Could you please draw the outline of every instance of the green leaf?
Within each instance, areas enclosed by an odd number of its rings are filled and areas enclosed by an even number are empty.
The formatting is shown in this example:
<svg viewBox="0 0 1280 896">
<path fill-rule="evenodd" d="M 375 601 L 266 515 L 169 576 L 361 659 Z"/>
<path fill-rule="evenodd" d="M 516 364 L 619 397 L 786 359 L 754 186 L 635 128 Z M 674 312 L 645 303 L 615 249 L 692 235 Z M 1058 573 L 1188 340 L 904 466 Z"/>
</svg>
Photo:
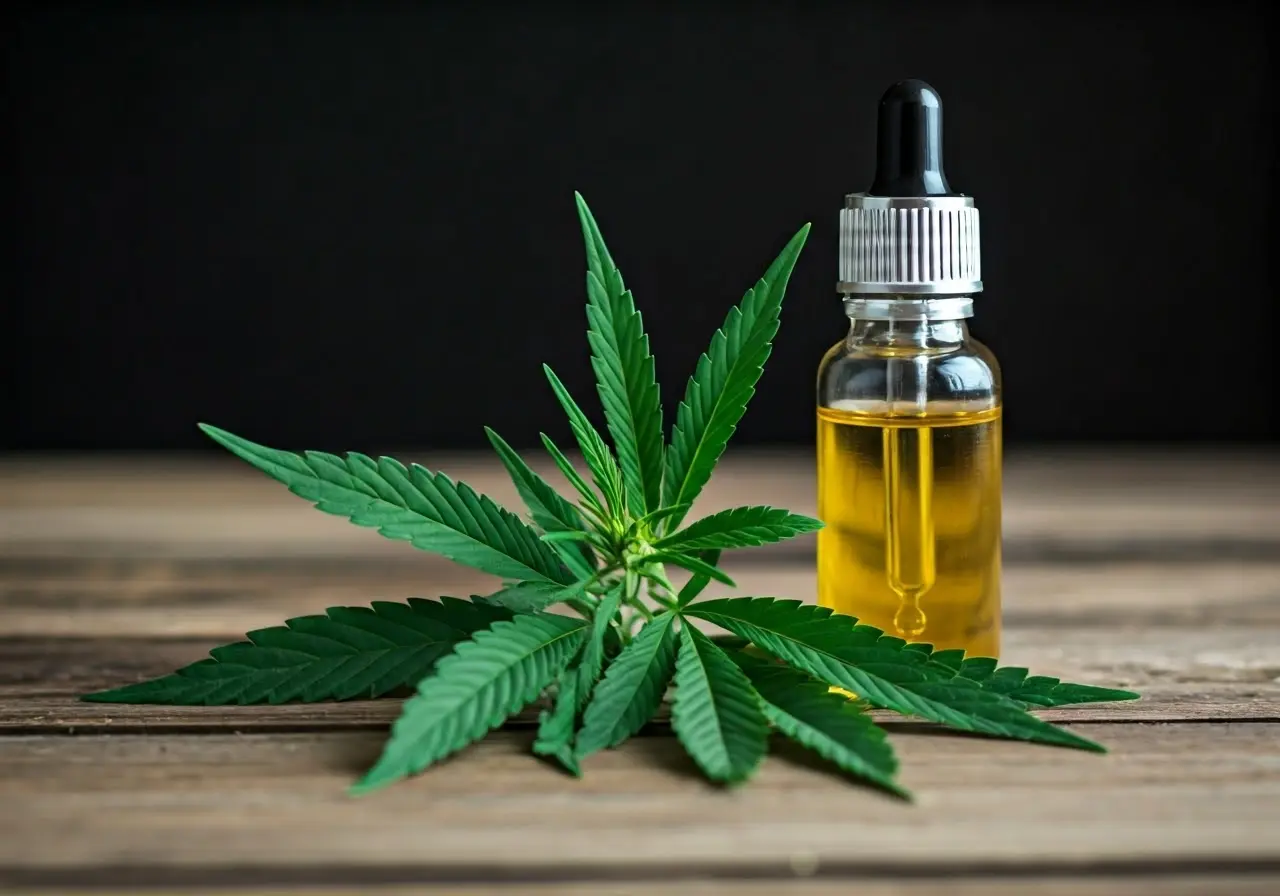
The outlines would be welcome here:
<svg viewBox="0 0 1280 896">
<path fill-rule="evenodd" d="M 677 596 L 677 605 L 682 607 L 693 601 L 712 581 L 712 577 L 704 574 L 695 574 L 681 589 Z M 709 566 L 714 567 L 718 564 L 721 551 L 717 549 L 701 552 L 698 558 Z"/>
<path fill-rule="evenodd" d="M 768 726 L 759 698 L 743 671 L 718 647 L 691 625 L 684 624 L 680 632 L 681 642 L 676 664 L 672 724 L 675 732 L 688 753 L 711 779 L 729 783 L 737 782 L 748 778 L 763 760 L 767 747 Z"/>
<path fill-rule="evenodd" d="M 661 551 L 648 555 L 644 558 L 647 563 L 667 563 L 682 568 L 698 576 L 702 576 L 732 587 L 736 584 L 720 569 L 695 556 L 672 551 Z"/>
<path fill-rule="evenodd" d="M 608 667 L 585 711 L 582 729 L 578 735 L 576 752 L 579 759 L 605 748 L 617 746 L 642 728 L 655 715 L 674 670 L 676 653 L 676 639 L 673 627 L 675 616 L 664 612 L 644 626 Z"/>
<path fill-rule="evenodd" d="M 508 579 L 555 581 L 566 585 L 575 579 L 551 549 L 540 541 L 537 532 L 511 513 L 464 484 L 414 464 L 408 468 L 392 458 L 373 459 L 353 451 L 344 458 L 319 452 L 306 452 L 305 456 L 262 446 L 212 426 L 203 424 L 199 427 L 214 440 L 327 513 L 348 517 L 354 524 L 374 528 L 387 538 L 409 541 L 414 547 L 440 554 L 459 563 Z"/>
<path fill-rule="evenodd" d="M 580 668 L 581 652 L 561 676 L 559 689 L 553 709 L 540 712 L 538 730 L 532 749 L 535 754 L 554 758 L 568 771 L 576 777 L 581 775 L 579 763 L 573 749 L 574 734 L 580 700 L 579 689 L 582 679 Z"/>
<path fill-rule="evenodd" d="M 910 795 L 894 781 L 898 763 L 885 731 L 873 722 L 855 701 L 831 692 L 828 686 L 795 669 L 750 658 L 742 654 L 729 654 L 743 669 L 763 702 L 766 718 L 783 733 L 822 756 L 853 776 L 865 779 L 895 794 L 909 799 Z"/>
<path fill-rule="evenodd" d="M 623 583 L 617 583 L 604 596 L 597 605 L 594 612 L 591 635 L 583 650 L 579 686 L 577 695 L 580 706 L 584 706 L 589 698 L 603 668 L 605 642 L 611 623 L 622 605 L 626 594 L 626 587 L 634 587 L 628 576 L 628 585 L 624 587 Z"/>
<path fill-rule="evenodd" d="M 420 771 L 473 742 L 534 700 L 564 669 L 581 644 L 587 621 L 551 614 L 521 615 L 476 633 L 471 640 L 458 644 L 453 653 L 439 663 L 435 674 L 421 681 L 417 695 L 407 701 L 378 762 L 353 789 L 364 793 Z"/>
<path fill-rule="evenodd" d="M 594 218 L 581 194 L 575 194 L 588 255 L 587 292 L 588 341 L 592 349 L 592 362 L 608 426 L 617 449 L 631 512 L 638 517 L 660 507 L 663 466 L 662 410 L 654 363 L 640 313 L 610 256 Z"/>
<path fill-rule="evenodd" d="M 615 517 L 620 517 L 625 506 L 622 474 L 608 446 L 549 365 L 543 364 L 544 372 L 569 420 L 571 430 L 596 485 Z"/>
<path fill-rule="evenodd" d="M 635 520 L 631 526 L 631 532 L 639 532 L 646 530 L 653 532 L 661 521 L 669 517 L 687 512 L 690 505 L 677 505 L 673 507 L 666 507 L 655 510 Z"/>
<path fill-rule="evenodd" d="M 581 477 L 568 459 L 549 436 L 544 433 L 540 433 L 540 438 L 545 448 L 565 478 L 579 493 L 585 504 L 601 518 L 606 518 L 608 515 L 596 494 Z"/>
<path fill-rule="evenodd" d="M 827 608 L 771 598 L 732 598 L 693 603 L 682 612 L 710 622 L 751 641 L 778 658 L 832 686 L 841 687 L 882 708 L 931 720 L 957 729 L 990 735 L 1105 752 L 1100 745 L 1029 715 L 1018 703 L 961 678 L 944 679 L 929 664 L 929 657 L 922 652 L 906 649 L 901 639 L 887 637 L 877 628 L 858 624 L 852 617 L 837 615 Z"/>
<path fill-rule="evenodd" d="M 596 561 L 590 547 L 579 545 L 563 545 L 551 544 L 552 549 L 556 552 L 577 581 L 584 581 L 590 579 L 596 570 Z"/>
<path fill-rule="evenodd" d="M 413 598 L 407 603 L 374 602 L 371 607 L 333 607 L 324 614 L 294 618 L 279 626 L 248 633 L 245 641 L 213 648 L 211 656 L 160 678 L 80 697 L 89 702 L 212 706 L 377 698 L 399 687 L 416 685 L 455 645 L 492 624 L 510 618 L 512 613 L 474 598 L 474 603 L 447 597 L 438 602 Z"/>
<path fill-rule="evenodd" d="M 582 530 L 583 525 L 577 509 L 540 476 L 491 428 L 486 427 L 485 431 L 496 452 L 507 470 L 534 522 L 547 532 Z"/>
<path fill-rule="evenodd" d="M 722 327 L 716 332 L 706 353 L 701 356 L 678 409 L 666 460 L 663 505 L 691 503 L 704 487 L 743 414 L 760 377 L 780 321 L 780 310 L 787 283 L 810 229 L 807 223 L 790 241 L 754 288 L 747 291 L 739 305 L 730 311 Z M 668 529 L 673 531 L 681 520 L 674 518 L 668 521 Z"/>
<path fill-rule="evenodd" d="M 568 669 L 561 677 L 561 688 L 553 711 L 541 713 L 538 735 L 533 747 L 535 753 L 554 757 L 575 776 L 580 775 L 579 759 L 574 750 L 574 744 L 578 715 L 586 705 L 600 676 L 604 661 L 606 639 L 610 632 L 610 623 L 619 610 L 625 595 L 623 585 L 617 584 L 607 593 L 596 607 L 590 635 Z"/>
<path fill-rule="evenodd" d="M 822 523 L 818 520 L 767 506 L 745 506 L 719 512 L 696 521 L 685 528 L 659 540 L 653 544 L 658 550 L 674 550 L 685 553 L 701 550 L 727 549 L 758 546 L 783 540 L 822 528 Z"/>
<path fill-rule="evenodd" d="M 712 641 L 727 652 L 735 661 L 739 661 L 739 653 L 743 651 L 750 646 L 750 642 L 735 635 L 720 633 L 709 635 Z M 754 660 L 755 658 L 749 656 L 738 665 Z"/>
<path fill-rule="evenodd" d="M 542 581 L 529 581 L 513 583 L 496 592 L 486 596 L 482 600 L 516 613 L 532 613 L 541 611 L 557 603 L 564 602 L 581 593 L 581 587 L 577 584 L 562 586 Z"/>
<path fill-rule="evenodd" d="M 1009 677 L 998 676 L 981 683 L 983 690 L 1000 693 L 1021 703 L 1048 708 L 1073 704 L 1135 700 L 1140 698 L 1140 694 L 1130 691 L 1060 681 L 1056 678 L 1045 676 L 1029 676 L 1015 686 L 1011 681 Z M 1010 673 L 1027 671 L 1008 667 Z M 1007 671 L 1001 668 L 997 673 Z"/>
<path fill-rule="evenodd" d="M 929 657 L 929 667 L 944 678 L 958 677 L 977 683 L 985 690 L 1000 694 L 1027 706 L 1047 708 L 1082 703 L 1122 701 L 1140 699 L 1140 694 L 1130 691 L 1063 682 L 1056 678 L 1047 676 L 1030 676 L 1027 669 L 1022 667 L 998 667 L 997 659 L 986 657 L 965 658 L 965 651 L 958 649 L 934 651 L 932 645 L 921 643 L 908 643 L 903 649 L 917 651 Z"/>
<path fill-rule="evenodd" d="M 567 530 L 559 530 L 552 532 L 547 532 L 540 536 L 541 540 L 547 543 L 564 542 L 591 542 L 593 538 L 597 537 L 594 533 L 578 530 L 569 531 Z"/>
</svg>

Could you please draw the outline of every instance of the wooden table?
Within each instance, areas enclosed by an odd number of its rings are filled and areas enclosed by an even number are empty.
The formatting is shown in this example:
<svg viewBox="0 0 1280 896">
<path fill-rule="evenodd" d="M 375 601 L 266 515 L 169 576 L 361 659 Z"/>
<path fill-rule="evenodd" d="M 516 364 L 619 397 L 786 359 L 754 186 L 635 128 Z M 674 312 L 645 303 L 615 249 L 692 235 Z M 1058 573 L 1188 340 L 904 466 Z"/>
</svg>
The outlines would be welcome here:
<svg viewBox="0 0 1280 896">
<path fill-rule="evenodd" d="M 1009 456 L 1006 501 L 1006 661 L 1083 682 L 1135 688 L 1143 701 L 1045 712 L 1111 747 L 1106 756 L 937 733 L 904 721 L 891 726 L 914 806 L 848 782 L 796 750 L 780 749 L 748 787 L 725 792 L 701 782 L 673 739 L 661 730 L 591 759 L 578 782 L 527 755 L 531 732 L 516 725 L 424 776 L 358 800 L 343 790 L 376 757 L 396 701 L 247 708 L 133 707 L 78 703 L 75 694 L 163 673 L 246 631 L 333 605 L 489 590 L 485 578 L 322 514 L 232 459 L 0 460 L 0 888 L 19 892 L 262 891 L 380 894 L 407 892 L 802 894 L 885 893 L 923 894 L 1280 893 L 1280 462 L 1258 454 L 1115 452 Z M 762 501 L 814 512 L 809 456 L 738 454 L 720 472 L 698 510 Z M 743 593 L 813 596 L 812 542 L 802 541 L 735 555 L 727 562 Z M 513 490 L 486 459 L 466 456 L 427 458 L 516 507 Z"/>
</svg>

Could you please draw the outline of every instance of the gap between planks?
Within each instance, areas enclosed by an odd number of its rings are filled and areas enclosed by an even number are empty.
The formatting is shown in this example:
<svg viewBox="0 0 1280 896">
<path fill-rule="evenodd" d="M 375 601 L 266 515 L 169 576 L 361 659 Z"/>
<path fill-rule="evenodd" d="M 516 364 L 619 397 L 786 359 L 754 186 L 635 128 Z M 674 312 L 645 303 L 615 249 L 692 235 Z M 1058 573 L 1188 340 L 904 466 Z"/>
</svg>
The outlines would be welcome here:
<svg viewBox="0 0 1280 896">
<path fill-rule="evenodd" d="M 1018 869 L 951 868 L 937 879 L 919 879 L 896 869 L 878 878 L 868 868 L 812 870 L 798 862 L 766 880 L 714 880 L 715 875 L 664 874 L 664 867 L 637 869 L 621 883 L 617 878 L 582 882 L 571 873 L 553 884 L 521 879 L 483 883 L 450 881 L 430 869 L 382 868 L 363 876 L 396 883 L 385 884 L 367 879 L 357 886 L 344 885 L 345 875 L 324 867 L 301 873 L 295 868 L 240 868 L 229 874 L 218 868 L 169 871 L 165 869 L 118 866 L 67 873 L 0 870 L 0 884 L 22 882 L 18 889 L 4 889 L 11 896 L 136 896 L 141 893 L 172 892 L 179 887 L 185 896 L 235 896 L 239 894 L 306 896 L 554 896 L 764 896 L 849 896 L 852 886 L 858 896 L 1082 896 L 1272 896 L 1280 890 L 1280 873 L 1272 863 L 1239 863 L 1193 860 L 1174 863 L 1123 863 L 1071 864 L 1060 868 Z M 325 881 L 321 884 L 294 884 L 300 879 Z"/>
</svg>

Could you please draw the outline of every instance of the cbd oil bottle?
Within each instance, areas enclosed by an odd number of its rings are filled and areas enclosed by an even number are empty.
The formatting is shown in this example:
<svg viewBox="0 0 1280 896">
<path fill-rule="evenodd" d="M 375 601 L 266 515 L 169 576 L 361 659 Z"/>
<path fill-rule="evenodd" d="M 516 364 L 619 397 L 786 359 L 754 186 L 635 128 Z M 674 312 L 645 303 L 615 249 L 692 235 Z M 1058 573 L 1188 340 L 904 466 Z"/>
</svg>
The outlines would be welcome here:
<svg viewBox="0 0 1280 896">
<path fill-rule="evenodd" d="M 909 80 L 893 85 L 879 101 L 876 178 L 867 192 L 847 195 L 840 219 L 839 291 L 849 323 L 848 334 L 823 357 L 817 382 L 819 516 L 826 524 L 818 539 L 819 602 L 908 641 L 930 642 L 940 649 L 961 647 L 972 655 L 997 656 L 1000 648 L 1001 576 L 1001 390 L 999 367 L 992 353 L 968 334 L 975 296 L 982 290 L 978 211 L 972 198 L 951 190 L 942 165 L 942 109 L 939 94 L 923 81 Z"/>
</svg>

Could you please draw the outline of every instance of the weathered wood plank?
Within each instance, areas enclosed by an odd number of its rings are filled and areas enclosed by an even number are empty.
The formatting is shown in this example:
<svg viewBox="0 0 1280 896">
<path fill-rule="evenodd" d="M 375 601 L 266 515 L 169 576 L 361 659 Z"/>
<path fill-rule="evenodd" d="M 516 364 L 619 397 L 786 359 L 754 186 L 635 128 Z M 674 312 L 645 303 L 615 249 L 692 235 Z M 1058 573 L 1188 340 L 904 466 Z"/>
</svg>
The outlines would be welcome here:
<svg viewBox="0 0 1280 896">
<path fill-rule="evenodd" d="M 627 868 L 643 862 L 750 878 L 797 866 L 912 874 L 923 868 L 980 873 L 981 866 L 1022 869 L 1022 873 L 1074 863 L 1159 863 L 1195 872 L 1197 862 L 1275 871 L 1280 825 L 1279 724 L 1195 724 L 1108 725 L 1108 756 L 980 739 L 905 732 L 895 735 L 906 784 L 918 793 L 915 807 L 838 779 L 785 744 L 750 786 L 723 792 L 701 782 L 673 738 L 640 738 L 591 759 L 582 780 L 574 780 L 526 755 L 530 734 L 496 734 L 438 770 L 364 799 L 347 798 L 343 787 L 375 758 L 383 738 L 376 732 L 257 736 L 5 737 L 0 743 L 0 869 L 95 869 L 123 862 L 146 868 L 298 868 L 298 884 L 342 881 L 341 875 L 308 881 L 305 875 L 355 869 L 398 867 L 487 875 L 481 881 L 526 874 L 533 878 L 563 869 Z"/>
<path fill-rule="evenodd" d="M 1097 629 L 1064 625 L 1011 630 L 1008 636 L 1007 663 L 1078 682 L 1137 689 L 1145 698 L 1136 702 L 1076 706 L 1044 711 L 1046 719 L 1097 722 L 1248 719 L 1280 721 L 1280 640 L 1270 630 L 1239 626 L 1217 626 L 1200 632 L 1159 629 Z M 81 703 L 76 695 L 158 676 L 204 656 L 217 643 L 199 639 L 0 639 L 0 733 L 85 733 L 113 731 L 310 730 L 385 726 L 398 714 L 398 701 L 390 700 L 302 705 L 215 708 L 128 706 Z M 534 709 L 523 714 L 526 722 L 537 716 Z"/>
<path fill-rule="evenodd" d="M 1106 757 L 933 733 L 905 722 L 892 725 L 915 808 L 841 781 L 787 747 L 749 788 L 722 793 L 699 781 L 671 736 L 644 737 L 590 761 L 587 779 L 575 783 L 527 755 L 528 731 L 504 731 L 424 778 L 361 801 L 345 798 L 343 787 L 375 757 L 397 701 L 239 708 L 120 707 L 78 703 L 75 694 L 165 672 L 242 633 L 331 605 L 491 590 L 493 581 L 321 514 L 231 458 L 105 460 L 0 459 L 0 887 L 173 889 L 342 886 L 370 895 L 434 881 L 426 892 L 689 893 L 905 893 L 1261 893 L 1280 883 L 1280 460 L 1260 453 L 1011 455 L 1006 470 L 1005 661 L 1079 681 L 1134 687 L 1144 701 L 1049 711 L 1114 748 Z M 695 512 L 711 512 L 744 499 L 814 512 L 812 458 L 806 453 L 731 456 Z M 812 596 L 812 542 L 801 540 L 729 559 L 740 593 Z M 514 507 L 514 490 L 496 463 L 470 455 L 430 460 Z"/>
<path fill-rule="evenodd" d="M 400 548 L 369 534 L 358 538 L 347 523 L 320 514 L 244 465 L 230 458 L 204 457 L 187 460 L 167 456 L 156 458 L 86 459 L 0 458 L 0 556 L 128 555 L 144 548 L 154 556 L 180 555 L 321 556 L 335 550 L 387 557 Z M 1280 460 L 1265 454 L 1234 452 L 1161 453 L 1112 451 L 1021 455 L 1012 451 L 1007 461 L 1004 517 L 1011 558 L 1038 545 L 1064 551 L 1114 551 L 1117 541 L 1130 552 L 1164 544 L 1163 555 L 1177 558 L 1170 545 L 1185 544 L 1203 555 L 1230 553 L 1263 556 L 1280 544 Z M 701 498 L 695 513 L 713 512 L 744 500 L 785 506 L 802 513 L 815 513 L 814 468 L 810 452 L 768 453 L 745 451 L 731 454 Z M 430 466 L 451 472 L 512 507 L 520 506 L 513 487 L 495 460 L 476 454 L 429 457 Z M 562 484 L 555 468 L 532 457 L 551 481 Z"/>
<path fill-rule="evenodd" d="M 491 578 L 408 549 L 408 559 L 379 561 L 341 557 L 306 560 L 238 559 L 208 560 L 145 558 L 0 561 L 0 636 L 67 637 L 103 635 L 237 637 L 245 631 L 281 623 L 287 617 L 318 612 L 332 605 L 367 605 L 371 600 L 489 593 L 500 584 Z M 1184 566 L 1144 563 L 1006 565 L 1004 580 L 1004 617 L 1007 628 L 1042 626 L 1180 628 L 1231 624 L 1280 627 L 1280 563 L 1215 562 Z M 816 576 L 811 561 L 759 563 L 745 551 L 727 557 L 723 565 L 739 585 L 734 590 L 715 585 L 706 594 L 759 594 L 813 600 Z"/>
</svg>

